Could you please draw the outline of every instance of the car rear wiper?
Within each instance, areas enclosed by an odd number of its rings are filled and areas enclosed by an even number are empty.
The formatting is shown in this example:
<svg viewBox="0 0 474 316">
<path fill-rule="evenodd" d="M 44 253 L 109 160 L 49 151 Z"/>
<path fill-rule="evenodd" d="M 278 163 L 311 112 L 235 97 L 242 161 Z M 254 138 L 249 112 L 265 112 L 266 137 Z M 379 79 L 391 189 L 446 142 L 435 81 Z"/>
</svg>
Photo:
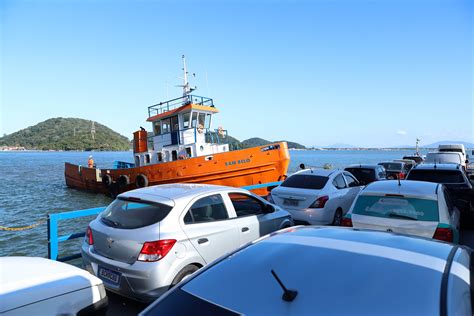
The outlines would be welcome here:
<svg viewBox="0 0 474 316">
<path fill-rule="evenodd" d="M 121 227 L 121 224 L 115 221 L 102 217 L 101 216 L 101 220 L 105 222 L 108 225 L 112 227 Z"/>
<path fill-rule="evenodd" d="M 407 219 L 414 220 L 418 220 L 418 218 L 405 215 L 404 215 L 397 213 L 388 213 L 389 217 L 395 217 Z"/>
</svg>

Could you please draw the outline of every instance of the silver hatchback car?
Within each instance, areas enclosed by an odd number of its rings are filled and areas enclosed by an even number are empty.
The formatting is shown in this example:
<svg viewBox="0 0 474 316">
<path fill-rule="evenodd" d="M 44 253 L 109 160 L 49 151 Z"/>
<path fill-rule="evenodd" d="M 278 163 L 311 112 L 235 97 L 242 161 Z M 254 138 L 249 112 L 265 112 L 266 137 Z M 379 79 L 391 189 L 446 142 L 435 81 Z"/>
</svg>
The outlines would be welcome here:
<svg viewBox="0 0 474 316">
<path fill-rule="evenodd" d="M 220 186 L 193 184 L 170 184 L 144 188 L 127 192 L 120 195 L 89 225 L 81 252 L 86 269 L 103 280 L 107 290 L 141 301 L 150 301 L 155 299 L 187 276 L 216 259 L 264 235 L 294 225 L 289 213 L 244 189 Z"/>
</svg>

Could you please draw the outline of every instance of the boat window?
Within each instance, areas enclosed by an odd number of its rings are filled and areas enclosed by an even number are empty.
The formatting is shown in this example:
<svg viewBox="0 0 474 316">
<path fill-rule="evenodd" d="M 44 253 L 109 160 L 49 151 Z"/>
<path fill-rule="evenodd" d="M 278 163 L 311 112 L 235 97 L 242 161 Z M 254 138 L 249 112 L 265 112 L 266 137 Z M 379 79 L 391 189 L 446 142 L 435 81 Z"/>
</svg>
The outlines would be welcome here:
<svg viewBox="0 0 474 316">
<path fill-rule="evenodd" d="M 162 162 L 163 158 L 163 156 L 161 152 L 160 151 L 157 155 L 158 161 L 161 162 Z"/>
<path fill-rule="evenodd" d="M 186 147 L 186 154 L 188 158 L 192 157 L 192 151 L 190 147 Z"/>
<path fill-rule="evenodd" d="M 251 196 L 245 194 L 239 193 L 229 193 L 229 197 L 234 207 L 237 217 L 242 217 L 246 216 L 263 214 L 264 206 L 262 202 L 255 198 Z"/>
<path fill-rule="evenodd" d="M 140 156 L 136 155 L 138 156 L 135 156 L 135 164 L 136 166 L 140 166 Z"/>
<path fill-rule="evenodd" d="M 222 198 L 220 194 L 215 195 L 207 196 L 195 202 L 191 208 L 186 215 L 184 219 L 185 224 L 188 224 L 204 222 L 211 222 L 211 221 L 227 219 L 228 215 Z"/>
<path fill-rule="evenodd" d="M 170 120 L 169 118 L 164 120 L 162 122 L 162 134 L 170 133 Z"/>
<path fill-rule="evenodd" d="M 179 131 L 178 116 L 174 116 L 172 117 L 171 118 L 171 131 Z"/>
<path fill-rule="evenodd" d="M 172 152 L 172 161 L 173 161 L 177 160 L 178 156 L 177 157 L 177 152 L 178 151 L 174 150 Z"/>
<path fill-rule="evenodd" d="M 205 125 L 204 123 L 205 128 L 209 129 L 211 124 L 211 114 L 206 114 L 205 121 Z"/>
<path fill-rule="evenodd" d="M 197 112 L 193 112 L 192 115 L 192 126 L 193 128 L 197 126 L 197 117 L 198 113 Z"/>
<path fill-rule="evenodd" d="M 148 164 L 150 163 L 151 159 L 151 155 L 150 154 L 146 154 L 145 157 L 145 163 Z"/>
<path fill-rule="evenodd" d="M 205 113 L 199 113 L 198 120 L 198 124 L 204 126 L 205 126 Z"/>
<path fill-rule="evenodd" d="M 155 121 L 153 124 L 154 135 L 161 135 L 161 121 Z"/>
<path fill-rule="evenodd" d="M 186 129 L 190 127 L 190 124 L 191 112 L 188 112 L 183 114 L 183 128 Z"/>
</svg>

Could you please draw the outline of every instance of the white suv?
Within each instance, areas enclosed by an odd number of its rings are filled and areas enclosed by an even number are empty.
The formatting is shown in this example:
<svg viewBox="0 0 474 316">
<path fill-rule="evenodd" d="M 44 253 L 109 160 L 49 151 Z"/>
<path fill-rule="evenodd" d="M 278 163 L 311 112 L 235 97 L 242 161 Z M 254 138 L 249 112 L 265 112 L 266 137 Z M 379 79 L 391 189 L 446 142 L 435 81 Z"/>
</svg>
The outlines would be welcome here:
<svg viewBox="0 0 474 316">
<path fill-rule="evenodd" d="M 289 177 L 279 186 L 272 190 L 269 196 L 270 201 L 290 212 L 296 224 L 327 225 L 327 224 L 340 225 L 342 221 L 342 217 L 346 214 L 355 198 L 361 189 L 361 186 L 354 176 L 345 170 L 305 169 L 294 174 Z"/>
</svg>

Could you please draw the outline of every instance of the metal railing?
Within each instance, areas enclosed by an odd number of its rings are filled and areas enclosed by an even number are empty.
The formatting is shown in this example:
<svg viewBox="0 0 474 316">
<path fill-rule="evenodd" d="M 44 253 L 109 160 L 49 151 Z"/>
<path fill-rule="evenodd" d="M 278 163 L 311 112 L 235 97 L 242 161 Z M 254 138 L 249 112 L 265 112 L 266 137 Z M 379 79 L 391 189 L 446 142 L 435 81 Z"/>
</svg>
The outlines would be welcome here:
<svg viewBox="0 0 474 316">
<path fill-rule="evenodd" d="M 77 232 L 60 236 L 59 235 L 58 225 L 60 221 L 75 219 L 88 216 L 97 215 L 107 207 L 98 207 L 87 209 L 70 211 L 59 213 L 48 214 L 48 258 L 50 259 L 64 262 L 80 258 L 81 257 L 80 253 L 77 253 L 59 258 L 59 243 L 83 237 L 85 236 L 85 231 Z M 252 185 L 241 187 L 248 190 L 252 190 L 271 187 L 275 187 L 283 183 L 281 182 L 274 182 Z"/>
<path fill-rule="evenodd" d="M 194 95 L 187 95 L 177 98 L 156 104 L 148 107 L 148 113 L 150 117 L 161 114 L 188 104 L 193 104 L 207 106 L 214 107 L 213 99 L 205 97 Z"/>
</svg>

